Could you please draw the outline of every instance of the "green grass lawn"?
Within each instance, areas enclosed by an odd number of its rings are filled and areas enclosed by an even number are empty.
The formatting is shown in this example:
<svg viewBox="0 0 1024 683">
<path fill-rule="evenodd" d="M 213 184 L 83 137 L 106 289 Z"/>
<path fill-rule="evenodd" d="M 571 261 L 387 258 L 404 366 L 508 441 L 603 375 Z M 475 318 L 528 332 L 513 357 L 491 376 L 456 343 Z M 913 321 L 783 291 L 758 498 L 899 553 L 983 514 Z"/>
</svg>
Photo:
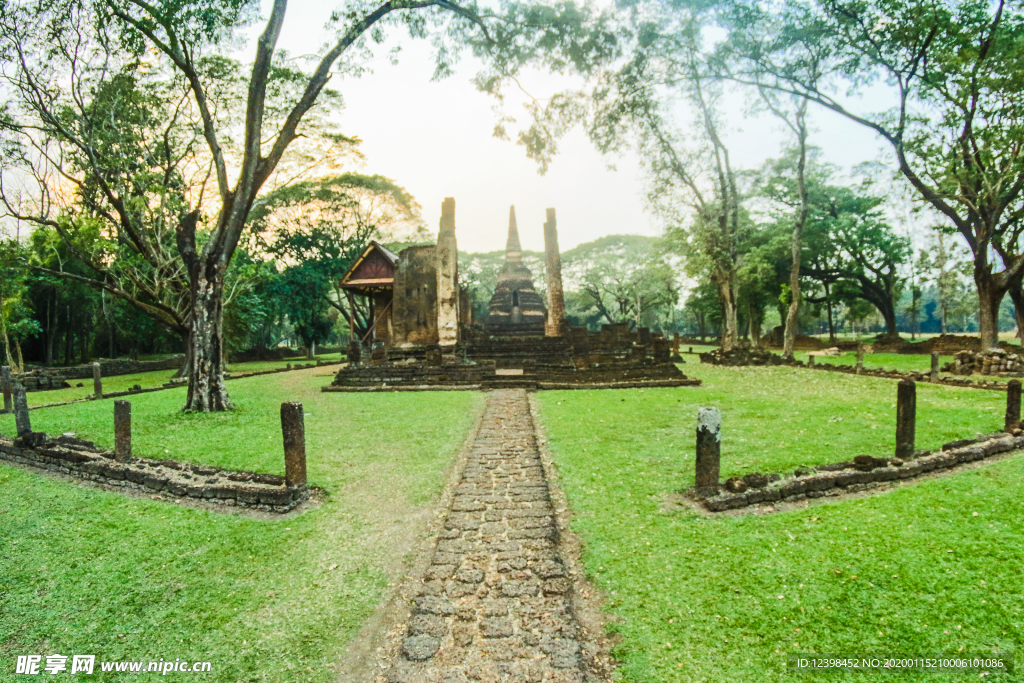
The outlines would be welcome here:
<svg viewBox="0 0 1024 683">
<path fill-rule="evenodd" d="M 127 391 L 137 384 L 145 389 L 161 387 L 173 377 L 176 371 L 172 370 L 153 371 L 106 377 L 102 380 L 104 392 L 113 393 Z M 94 394 L 92 377 L 78 380 L 69 380 L 70 388 L 45 391 L 29 392 L 27 398 L 30 406 L 44 405 L 86 398 Z M 303 358 L 278 361 L 261 361 L 230 364 L 228 370 L 236 374 L 264 371 L 302 364 L 316 363 Z M 340 361 L 340 353 L 316 355 L 316 359 L 326 363 L 335 363 Z"/>
<path fill-rule="evenodd" d="M 483 395 L 472 392 L 355 394 L 321 393 L 331 372 L 316 369 L 233 381 L 228 385 L 237 410 L 229 414 L 181 415 L 184 388 L 133 396 L 133 445 L 136 455 L 194 460 L 226 467 L 283 473 L 279 407 L 283 400 L 304 402 L 310 483 L 327 491 L 325 503 L 294 518 L 265 520 L 208 511 L 87 488 L 0 463 L 0 673 L 0 680 L 12 680 L 17 654 L 95 654 L 98 660 L 188 659 L 213 662 L 210 674 L 187 674 L 197 681 L 334 681 L 341 651 L 381 599 L 408 544 L 415 541 L 416 520 L 429 514 L 442 487 L 442 475 L 482 405 Z M 33 428 L 56 434 L 72 431 L 106 446 L 112 445 L 112 400 L 32 411 Z M 1 416 L 0 433 L 11 434 L 11 416 Z M 98 674 L 95 680 L 120 680 L 123 674 Z"/>
<path fill-rule="evenodd" d="M 957 673 L 794 673 L 783 665 L 794 653 L 961 653 L 1016 650 L 1022 645 L 1024 586 L 1019 573 L 1024 562 L 1023 459 L 1019 457 L 874 496 L 763 516 L 706 518 L 684 507 L 667 504 L 666 495 L 693 485 L 695 413 L 701 405 L 723 409 L 723 477 L 754 471 L 785 471 L 797 465 L 837 461 L 860 453 L 887 454 L 894 448 L 895 382 L 782 368 L 727 368 L 687 365 L 685 371 L 704 380 L 704 387 L 649 390 L 543 392 L 538 395 L 542 418 L 574 516 L 573 527 L 584 538 L 586 571 L 608 598 L 605 607 L 618 619 L 611 628 L 623 637 L 616 651 L 623 681 L 652 683 L 704 681 L 904 681 L 1022 680 L 1018 677 Z M 1000 428 L 1004 397 L 1001 393 L 928 386 L 918 386 L 918 445 L 934 447 L 946 440 Z"/>
<path fill-rule="evenodd" d="M 895 369 L 903 372 L 916 371 L 929 371 L 931 366 L 931 355 L 917 354 L 877 353 L 865 353 L 864 358 L 864 367 L 870 369 Z M 816 356 L 815 364 L 856 365 L 856 351 L 849 351 L 837 356 Z M 798 351 L 794 354 L 797 360 L 806 362 L 808 358 L 808 351 Z M 940 368 L 947 363 L 953 361 L 953 356 L 939 356 Z"/>
</svg>

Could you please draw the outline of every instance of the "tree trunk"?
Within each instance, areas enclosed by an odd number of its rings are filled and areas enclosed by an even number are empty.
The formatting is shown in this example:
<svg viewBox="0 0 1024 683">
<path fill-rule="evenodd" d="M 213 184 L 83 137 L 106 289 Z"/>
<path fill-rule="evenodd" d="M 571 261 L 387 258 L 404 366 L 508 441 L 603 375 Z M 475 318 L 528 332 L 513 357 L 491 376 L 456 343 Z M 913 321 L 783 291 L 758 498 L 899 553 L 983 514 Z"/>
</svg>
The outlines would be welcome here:
<svg viewBox="0 0 1024 683">
<path fill-rule="evenodd" d="M 827 314 L 829 337 L 830 343 L 835 345 L 836 341 L 832 305 L 830 298 L 829 286 L 827 282 L 824 284 L 825 298 L 825 302 Z"/>
<path fill-rule="evenodd" d="M 983 351 L 998 348 L 998 308 L 1005 293 L 1005 289 L 998 287 L 988 271 L 988 267 L 980 268 L 976 265 L 974 276 L 978 294 L 979 308 L 979 324 L 980 346 Z"/>
<path fill-rule="evenodd" d="M 799 288 L 799 238 L 796 229 L 793 237 L 792 256 L 793 262 L 790 281 L 791 297 L 785 321 L 782 357 L 793 360 L 794 353 L 797 319 L 800 293 Z"/>
<path fill-rule="evenodd" d="M 306 360 L 313 360 L 315 353 L 315 342 L 310 342 L 306 344 Z"/>
<path fill-rule="evenodd" d="M 13 368 L 16 367 L 12 361 L 9 336 L 8 335 L 6 325 L 6 317 L 4 316 L 2 311 L 0 311 L 0 332 L 2 332 L 6 361 L 6 365 Z"/>
<path fill-rule="evenodd" d="M 24 362 L 19 340 L 15 338 L 15 345 L 17 360 L 17 371 L 20 375 L 24 373 Z"/>
<path fill-rule="evenodd" d="M 752 312 L 748 308 L 749 324 L 749 332 L 751 343 L 751 347 L 756 349 L 760 347 L 761 327 L 761 323 Z"/>
<path fill-rule="evenodd" d="M 47 305 L 47 317 L 48 325 L 45 355 L 45 365 L 49 367 L 53 365 L 53 359 L 54 341 L 57 335 L 57 308 L 54 296 L 51 296 Z"/>
<path fill-rule="evenodd" d="M 805 174 L 806 164 L 806 143 L 807 133 L 805 124 L 806 102 L 797 112 L 796 128 L 799 139 L 799 155 L 797 172 L 798 190 L 800 197 L 800 206 L 794 224 L 791 243 L 791 272 L 790 281 L 791 299 L 786 316 L 784 332 L 783 357 L 790 360 L 794 358 L 795 339 L 801 293 L 800 288 L 800 258 L 801 234 L 807 217 L 809 200 Z"/>
<path fill-rule="evenodd" d="M 184 343 L 185 353 L 185 362 L 172 377 L 174 379 L 186 378 L 190 376 L 192 347 L 191 347 L 189 335 L 187 331 L 178 331 Z"/>
<path fill-rule="evenodd" d="M 1024 334 L 1024 290 L 1021 286 L 1021 281 L 1018 280 L 1011 283 L 1007 290 L 1010 296 L 1014 306 L 1014 314 L 1017 325 L 1017 337 L 1022 339 Z"/>
<path fill-rule="evenodd" d="M 735 345 L 738 337 L 737 322 L 737 314 L 735 296 L 730 280 L 723 277 L 719 283 L 719 293 L 723 310 L 721 345 L 722 351 L 729 352 Z"/>
<path fill-rule="evenodd" d="M 184 410 L 199 412 L 227 411 L 233 407 L 229 398 L 224 376 L 223 335 L 223 284 L 225 267 L 216 263 L 210 264 L 204 259 L 195 263 L 192 275 L 192 308 L 191 312 L 189 386 L 187 401 Z"/>
</svg>

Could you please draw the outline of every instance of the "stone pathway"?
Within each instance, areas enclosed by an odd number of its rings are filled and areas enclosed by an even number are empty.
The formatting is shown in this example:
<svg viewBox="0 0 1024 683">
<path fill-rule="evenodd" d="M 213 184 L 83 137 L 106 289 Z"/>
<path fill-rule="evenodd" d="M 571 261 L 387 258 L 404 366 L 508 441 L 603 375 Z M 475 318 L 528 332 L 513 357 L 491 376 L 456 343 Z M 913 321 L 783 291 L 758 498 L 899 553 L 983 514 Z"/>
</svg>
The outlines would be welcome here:
<svg viewBox="0 0 1024 683">
<path fill-rule="evenodd" d="M 579 626 L 571 611 L 570 593 L 572 585 L 559 554 L 557 527 L 537 444 L 527 396 L 524 390 L 509 389 L 492 392 L 432 559 L 414 604 L 402 646 L 383 679 L 391 683 L 532 683 L 549 682 L 580 683 L 599 680 L 584 673 Z"/>
</svg>

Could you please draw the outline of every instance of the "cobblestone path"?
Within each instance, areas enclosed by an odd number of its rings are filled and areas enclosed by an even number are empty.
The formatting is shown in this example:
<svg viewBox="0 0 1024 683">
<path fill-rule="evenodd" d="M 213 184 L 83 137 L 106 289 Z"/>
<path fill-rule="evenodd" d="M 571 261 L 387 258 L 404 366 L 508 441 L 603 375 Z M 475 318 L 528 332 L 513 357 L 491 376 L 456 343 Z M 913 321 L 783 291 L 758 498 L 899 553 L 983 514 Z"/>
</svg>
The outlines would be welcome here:
<svg viewBox="0 0 1024 683">
<path fill-rule="evenodd" d="M 535 683 L 551 681 L 581 683 L 592 679 L 583 672 L 579 629 L 570 607 L 571 583 L 557 549 L 558 533 L 525 390 L 498 390 L 490 395 L 481 427 L 476 435 L 432 560 L 415 601 L 402 646 L 385 679 L 392 683 Z"/>
</svg>

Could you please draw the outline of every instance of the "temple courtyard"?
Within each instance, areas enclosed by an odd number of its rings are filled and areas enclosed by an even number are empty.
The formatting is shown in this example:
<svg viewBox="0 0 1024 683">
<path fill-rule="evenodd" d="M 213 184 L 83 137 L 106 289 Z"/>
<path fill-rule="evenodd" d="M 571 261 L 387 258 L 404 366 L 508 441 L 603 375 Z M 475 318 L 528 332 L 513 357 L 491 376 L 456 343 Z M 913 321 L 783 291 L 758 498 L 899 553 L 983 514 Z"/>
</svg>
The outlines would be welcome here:
<svg viewBox="0 0 1024 683">
<path fill-rule="evenodd" d="M 690 355 L 682 370 L 701 386 L 552 391 L 323 392 L 338 371 L 329 366 L 238 379 L 229 383 L 237 411 L 217 414 L 181 414 L 184 387 L 131 396 L 134 455 L 280 476 L 285 473 L 279 414 L 282 401 L 303 403 L 310 500 L 286 515 L 197 503 L 172 495 L 125 491 L 0 460 L 0 623 L 2 660 L 33 652 L 96 654 L 99 661 L 168 657 L 212 662 L 211 673 L 188 674 L 201 681 L 565 680 L 684 681 L 812 680 L 821 674 L 796 673 L 786 666 L 796 653 L 1006 653 L 1021 647 L 1024 542 L 1022 462 L 1017 452 L 851 495 L 805 499 L 767 510 L 708 513 L 684 494 L 694 485 L 696 410 L 713 405 L 722 412 L 721 479 L 754 472 L 785 473 L 867 454 L 890 458 L 895 446 L 896 381 L 790 367 L 730 368 L 698 364 Z M 917 448 L 924 449 L 1002 429 L 1006 393 L 919 383 L 917 390 Z M 32 429 L 114 445 L 112 400 L 93 400 L 31 411 Z M 961 681 L 985 673 L 926 673 L 926 680 Z M 906 680 L 906 672 L 874 671 L 870 680 Z M 3 435 L 14 436 L 14 418 L 0 416 Z M 991 671 L 980 680 L 1015 680 L 1014 674 Z"/>
</svg>

